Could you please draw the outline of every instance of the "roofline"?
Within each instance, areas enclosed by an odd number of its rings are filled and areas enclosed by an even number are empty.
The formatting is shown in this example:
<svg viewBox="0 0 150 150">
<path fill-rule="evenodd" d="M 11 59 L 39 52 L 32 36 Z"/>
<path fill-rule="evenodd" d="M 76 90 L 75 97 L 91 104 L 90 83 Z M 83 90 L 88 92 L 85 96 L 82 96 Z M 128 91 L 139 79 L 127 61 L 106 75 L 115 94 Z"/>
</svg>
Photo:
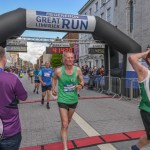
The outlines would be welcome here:
<svg viewBox="0 0 150 150">
<path fill-rule="evenodd" d="M 83 12 L 94 0 L 88 0 L 85 4 L 78 12 L 78 14 L 82 14 Z"/>
<path fill-rule="evenodd" d="M 65 38 L 68 34 L 68 32 L 61 38 L 64 39 L 65 39 Z"/>
</svg>

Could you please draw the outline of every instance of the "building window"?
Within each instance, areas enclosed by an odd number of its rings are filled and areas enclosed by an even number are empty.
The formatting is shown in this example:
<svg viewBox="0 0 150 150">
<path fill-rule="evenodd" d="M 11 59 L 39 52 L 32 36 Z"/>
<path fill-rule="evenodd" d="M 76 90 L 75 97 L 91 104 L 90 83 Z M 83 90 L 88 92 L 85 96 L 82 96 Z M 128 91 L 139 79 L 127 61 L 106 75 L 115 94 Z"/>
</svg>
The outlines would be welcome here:
<svg viewBox="0 0 150 150">
<path fill-rule="evenodd" d="M 130 32 L 134 31 L 133 30 L 133 19 L 134 11 L 134 7 L 133 0 L 131 0 L 129 4 L 130 4 Z"/>
<path fill-rule="evenodd" d="M 105 20 L 104 16 L 104 12 L 102 14 L 101 12 L 101 17 L 104 21 Z"/>
<path fill-rule="evenodd" d="M 107 22 L 111 23 L 111 8 L 108 8 L 107 11 Z"/>
<path fill-rule="evenodd" d="M 91 16 L 92 12 L 92 8 L 89 9 L 89 13 Z"/>
<path fill-rule="evenodd" d="M 98 10 L 98 2 L 96 2 L 95 5 L 95 12 L 99 11 Z"/>
<path fill-rule="evenodd" d="M 106 1 L 107 0 L 101 0 L 101 6 L 105 5 Z"/>
<path fill-rule="evenodd" d="M 118 0 L 115 1 L 115 5 L 117 8 L 118 2 Z"/>
</svg>

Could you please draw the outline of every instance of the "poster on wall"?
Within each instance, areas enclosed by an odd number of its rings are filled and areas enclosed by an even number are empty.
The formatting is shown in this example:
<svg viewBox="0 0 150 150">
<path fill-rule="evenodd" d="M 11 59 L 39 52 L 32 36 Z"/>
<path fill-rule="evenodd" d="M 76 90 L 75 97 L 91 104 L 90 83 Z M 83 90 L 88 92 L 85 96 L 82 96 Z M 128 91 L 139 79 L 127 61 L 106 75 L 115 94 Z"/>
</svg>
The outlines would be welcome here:
<svg viewBox="0 0 150 150">
<path fill-rule="evenodd" d="M 89 32 L 94 32 L 96 24 L 96 20 L 94 16 L 79 15 L 67 14 L 59 13 L 47 12 L 30 10 L 26 10 L 26 27 L 29 29 L 47 30 L 58 31 L 72 31 Z"/>
</svg>

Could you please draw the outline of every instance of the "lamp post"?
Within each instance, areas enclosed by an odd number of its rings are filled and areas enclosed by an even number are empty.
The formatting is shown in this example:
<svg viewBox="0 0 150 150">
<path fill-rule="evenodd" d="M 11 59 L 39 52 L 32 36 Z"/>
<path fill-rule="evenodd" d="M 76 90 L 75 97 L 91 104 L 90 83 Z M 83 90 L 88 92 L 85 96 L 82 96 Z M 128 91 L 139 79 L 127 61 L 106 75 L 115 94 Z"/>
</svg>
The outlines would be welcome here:
<svg viewBox="0 0 150 150">
<path fill-rule="evenodd" d="M 111 71 L 110 64 L 110 46 L 108 46 L 108 89 L 107 93 L 108 95 L 112 95 L 114 93 L 112 93 L 111 80 L 111 73 L 110 69 Z"/>
</svg>

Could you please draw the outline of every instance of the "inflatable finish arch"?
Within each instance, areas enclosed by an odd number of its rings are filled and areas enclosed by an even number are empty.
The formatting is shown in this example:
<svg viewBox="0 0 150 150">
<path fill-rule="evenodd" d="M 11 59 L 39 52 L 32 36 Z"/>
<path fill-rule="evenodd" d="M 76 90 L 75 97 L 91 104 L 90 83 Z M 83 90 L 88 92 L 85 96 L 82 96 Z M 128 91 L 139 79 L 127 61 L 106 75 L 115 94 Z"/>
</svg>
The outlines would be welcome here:
<svg viewBox="0 0 150 150">
<path fill-rule="evenodd" d="M 94 39 L 97 40 L 101 40 L 106 42 L 109 46 L 118 51 L 124 55 L 128 53 L 134 53 L 141 52 L 141 46 L 138 44 L 132 39 L 112 25 L 107 22 L 96 16 L 75 15 L 69 14 L 56 13 L 46 12 L 36 11 L 19 8 L 19 9 L 9 12 L 0 16 L 0 45 L 3 45 L 6 41 L 8 39 L 15 36 L 19 36 L 26 30 L 38 30 L 55 31 L 70 32 L 89 33 L 93 34 Z M 106 64 L 106 59 L 105 62 Z"/>
<path fill-rule="evenodd" d="M 141 50 L 141 46 L 136 43 L 136 42 L 120 31 L 115 27 L 98 17 L 90 16 L 85 16 L 66 14 L 55 13 L 51 13 L 36 11 L 19 8 L 19 9 L 7 13 L 0 16 L 0 43 L 4 42 L 8 39 L 14 36 L 20 36 L 24 31 L 28 29 L 37 30 L 49 30 L 53 31 L 80 32 L 88 32 L 93 33 L 94 39 L 98 40 L 102 40 L 105 41 L 122 54 L 140 52 Z"/>
</svg>

